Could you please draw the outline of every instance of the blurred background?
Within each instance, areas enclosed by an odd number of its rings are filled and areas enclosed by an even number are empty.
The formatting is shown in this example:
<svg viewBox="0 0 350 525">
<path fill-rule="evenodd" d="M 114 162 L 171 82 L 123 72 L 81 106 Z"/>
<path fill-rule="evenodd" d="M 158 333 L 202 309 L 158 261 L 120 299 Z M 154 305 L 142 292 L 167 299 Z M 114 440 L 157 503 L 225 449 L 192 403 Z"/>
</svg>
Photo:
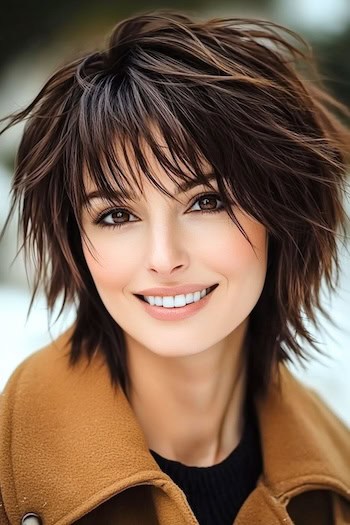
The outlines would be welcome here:
<svg viewBox="0 0 350 525">
<path fill-rule="evenodd" d="M 135 13 L 160 7 L 177 9 L 204 17 L 208 16 L 247 16 L 266 18 L 295 29 L 312 44 L 325 83 L 337 98 L 350 107 L 350 0 L 205 0 L 139 1 L 120 2 L 108 0 L 62 0 L 54 2 L 14 0 L 7 5 L 1 5 L 0 38 L 0 117 L 23 107 L 32 100 L 50 74 L 64 63 L 83 51 L 99 47 L 114 25 L 120 20 Z M 28 318 L 27 313 L 30 301 L 30 293 L 22 253 L 17 258 L 17 223 L 13 219 L 0 246 L 0 391 L 15 368 L 25 357 L 50 341 L 74 320 L 74 310 L 69 310 L 49 328 L 45 300 L 40 293 Z M 292 366 L 293 372 L 307 384 L 314 387 L 335 412 L 350 426 L 350 259 L 346 249 L 342 247 L 342 273 L 337 293 L 330 296 L 324 290 L 323 303 L 331 314 L 337 326 L 324 322 L 322 331 L 314 334 L 325 354 L 321 357 L 316 354 L 305 369 L 297 363 Z M 9 192 L 15 155 L 23 127 L 18 125 L 0 137 L 0 232 L 9 209 Z"/>
</svg>

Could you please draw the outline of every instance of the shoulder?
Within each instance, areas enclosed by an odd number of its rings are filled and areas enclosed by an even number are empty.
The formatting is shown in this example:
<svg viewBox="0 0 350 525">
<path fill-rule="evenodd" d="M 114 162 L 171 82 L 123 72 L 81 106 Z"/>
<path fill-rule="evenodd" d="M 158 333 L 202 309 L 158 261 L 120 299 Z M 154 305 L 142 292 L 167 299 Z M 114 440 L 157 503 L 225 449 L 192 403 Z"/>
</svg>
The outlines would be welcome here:
<svg viewBox="0 0 350 525">
<path fill-rule="evenodd" d="M 69 375 L 69 361 L 70 339 L 72 332 L 72 327 L 48 345 L 36 351 L 19 364 L 8 380 L 3 391 L 0 396 L 0 446 L 4 453 L 4 448 L 9 441 L 11 433 L 15 431 L 20 431 L 20 428 L 30 428 L 30 423 L 35 417 L 38 422 L 47 411 L 59 391 L 63 391 L 62 387 L 65 380 Z"/>
<path fill-rule="evenodd" d="M 285 367 L 281 367 L 281 395 L 284 403 L 288 408 L 294 417 L 297 417 L 301 424 L 308 432 L 312 432 L 313 435 L 323 431 L 323 439 L 327 436 L 339 445 L 343 442 L 345 449 L 348 453 L 347 457 L 350 466 L 350 430 L 345 423 L 332 410 L 326 401 L 318 391 L 306 385 Z"/>
<path fill-rule="evenodd" d="M 35 442 L 39 442 L 41 437 L 45 439 L 43 431 L 45 427 L 44 419 L 55 405 L 54 399 L 54 391 L 58 390 L 58 386 L 67 369 L 70 337 L 72 332 L 72 327 L 48 345 L 36 351 L 19 364 L 10 377 L 0 395 L 0 522 L 6 519 L 1 513 L 4 509 L 3 496 L 7 496 L 7 504 L 16 509 L 17 503 L 14 495 L 18 489 L 16 485 L 14 474 L 15 465 L 23 466 L 30 455 L 31 449 L 35 449 Z M 36 448 L 35 455 L 40 451 Z"/>
<path fill-rule="evenodd" d="M 70 335 L 69 330 L 51 344 L 33 354 L 22 363 L 11 376 L 2 395 L 0 421 L 0 493 L 9 516 L 14 516 L 13 523 L 20 521 L 19 517 L 25 513 L 29 500 L 32 508 L 41 509 L 43 516 L 49 516 L 44 522 L 57 523 L 65 510 L 76 508 L 83 501 L 89 502 L 108 487 L 115 487 L 141 468 L 151 468 L 142 432 L 134 418 L 133 412 L 120 388 L 112 388 L 108 368 L 101 352 L 96 352 L 90 360 L 83 356 L 73 368 L 69 363 Z M 63 502 L 58 509 L 57 501 Z M 130 455 L 136 460 L 130 462 Z"/>
<path fill-rule="evenodd" d="M 68 431 L 76 433 L 78 420 L 83 426 L 92 406 L 98 404 L 98 409 L 114 402 L 115 392 L 110 385 L 108 370 L 101 352 L 96 352 L 90 361 L 84 354 L 73 367 L 69 359 L 71 347 L 71 341 L 74 330 L 74 325 L 49 344 L 36 351 L 22 362 L 11 375 L 0 397 L 0 475 L 2 475 L 2 459 L 12 457 L 17 450 L 17 454 L 29 447 L 31 451 L 36 447 L 42 450 L 44 441 L 51 442 L 56 439 L 59 433 L 63 436 L 68 435 Z"/>
<path fill-rule="evenodd" d="M 73 328 L 71 327 L 49 344 L 33 353 L 20 363 L 9 378 L 1 395 L 1 406 L 12 405 L 15 399 L 21 398 L 23 394 L 27 394 L 29 389 L 33 389 L 39 391 L 52 382 L 57 375 L 68 369 L 68 357 L 70 349 L 70 339 L 72 334 Z"/>
<path fill-rule="evenodd" d="M 291 373 L 285 366 L 281 366 L 278 384 L 271 385 L 266 397 L 257 404 L 257 409 L 264 462 L 264 476 L 266 484 L 276 497 L 293 497 L 309 490 L 311 486 L 337 493 L 348 501 L 350 493 L 350 429 L 332 411 L 316 392 L 306 386 Z"/>
<path fill-rule="evenodd" d="M 13 432 L 13 435 L 23 433 L 24 429 L 36 428 L 44 431 L 47 419 L 53 423 L 62 421 L 62 416 L 70 406 L 79 411 L 79 403 L 83 403 L 87 396 L 93 395 L 88 392 L 93 384 L 97 392 L 101 391 L 100 385 L 104 384 L 108 385 L 108 370 L 104 363 L 104 358 L 101 352 L 96 352 L 90 360 L 84 353 L 73 367 L 70 362 L 71 343 L 75 325 L 74 324 L 49 344 L 30 355 L 16 368 L 8 380 L 3 391 L 0 396 L 0 452 L 2 444 L 1 439 L 6 432 Z"/>
<path fill-rule="evenodd" d="M 332 410 L 326 401 L 319 392 L 312 388 L 307 386 L 292 373 L 284 367 L 281 373 L 282 377 L 281 382 L 281 386 L 283 401 L 287 407 L 291 418 L 303 438 L 315 447 L 326 456 L 331 457 L 332 461 L 340 466 L 342 463 L 348 473 L 348 480 L 350 484 L 350 429 Z"/>
</svg>

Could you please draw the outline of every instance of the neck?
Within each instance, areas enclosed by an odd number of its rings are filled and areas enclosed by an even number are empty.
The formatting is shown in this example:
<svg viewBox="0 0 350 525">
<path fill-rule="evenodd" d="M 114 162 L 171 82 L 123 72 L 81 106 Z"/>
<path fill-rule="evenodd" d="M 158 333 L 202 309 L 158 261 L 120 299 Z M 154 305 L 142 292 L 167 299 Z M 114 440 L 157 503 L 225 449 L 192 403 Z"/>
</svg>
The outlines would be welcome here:
<svg viewBox="0 0 350 525">
<path fill-rule="evenodd" d="M 233 332 L 213 347 L 208 348 L 197 354 L 178 357 L 159 356 L 127 336 L 127 358 L 130 381 L 129 401 L 144 432 L 149 448 L 166 458 L 193 466 L 211 466 L 224 460 L 238 444 L 242 434 L 244 422 L 244 406 L 246 387 L 246 363 L 244 345 L 247 323 L 243 323 Z"/>
</svg>

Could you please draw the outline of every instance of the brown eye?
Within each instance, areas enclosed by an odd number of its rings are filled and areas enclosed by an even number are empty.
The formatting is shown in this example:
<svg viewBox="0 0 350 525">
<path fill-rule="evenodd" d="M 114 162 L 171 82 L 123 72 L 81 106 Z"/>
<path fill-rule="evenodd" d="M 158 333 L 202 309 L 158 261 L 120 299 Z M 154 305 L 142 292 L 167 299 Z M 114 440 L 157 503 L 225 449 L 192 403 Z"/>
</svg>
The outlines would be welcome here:
<svg viewBox="0 0 350 525">
<path fill-rule="evenodd" d="M 213 205 L 215 209 L 216 207 L 216 201 L 219 200 L 214 197 L 203 197 L 198 201 L 201 201 L 203 203 L 204 207 L 204 209 L 213 209 Z"/>
<path fill-rule="evenodd" d="M 121 210 L 117 210 L 112 212 L 107 216 L 112 220 L 109 222 L 124 222 L 124 221 L 120 219 L 123 219 L 123 214 L 125 219 L 125 216 L 130 215 L 125 211 Z M 108 222 L 107 220 L 106 222 Z"/>
<path fill-rule="evenodd" d="M 118 209 L 111 210 L 105 213 L 97 219 L 96 223 L 102 226 L 111 227 L 115 227 L 122 226 L 131 222 L 136 222 L 133 220 L 127 220 L 131 217 L 136 217 L 125 209 L 118 208 Z"/>
<path fill-rule="evenodd" d="M 222 202 L 219 197 L 221 197 L 217 194 L 206 194 L 196 198 L 196 200 L 193 205 L 193 206 L 197 204 L 198 202 L 200 207 L 198 211 L 207 212 L 213 212 L 220 211 L 224 209 L 223 205 L 219 206 L 219 208 L 218 209 L 217 202 Z"/>
</svg>

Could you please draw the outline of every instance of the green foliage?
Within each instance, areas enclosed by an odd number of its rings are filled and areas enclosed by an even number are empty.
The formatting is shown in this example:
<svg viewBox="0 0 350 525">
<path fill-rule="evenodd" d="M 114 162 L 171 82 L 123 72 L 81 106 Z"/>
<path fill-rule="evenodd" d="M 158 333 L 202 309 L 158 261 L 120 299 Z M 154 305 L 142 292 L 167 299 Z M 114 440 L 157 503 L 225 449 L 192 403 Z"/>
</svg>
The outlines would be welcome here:
<svg viewBox="0 0 350 525">
<path fill-rule="evenodd" d="M 160 8 L 170 8 L 182 10 L 192 10 L 199 11 L 205 8 L 212 7 L 212 0 L 148 0 L 134 0 L 130 2 L 103 0 L 60 0 L 59 2 L 38 0 L 16 0 L 16 2 L 8 3 L 5 14 L 1 17 L 0 30 L 1 37 L 0 56 L 0 70 L 23 50 L 28 50 L 28 48 L 39 49 L 54 41 L 56 35 L 62 32 L 66 25 L 70 25 L 73 19 L 78 23 L 77 31 L 79 31 L 79 24 L 83 24 L 88 19 L 107 20 L 115 22 L 138 11 Z M 244 5 L 259 6 L 267 5 L 270 0 L 245 0 Z M 242 4 L 242 0 L 222 0 L 217 4 L 233 6 Z"/>
<path fill-rule="evenodd" d="M 350 62 L 349 58 L 350 42 L 350 24 L 346 30 L 339 34 L 327 38 L 316 40 L 314 43 L 315 54 L 318 59 L 318 63 L 324 78 L 326 84 L 337 97 L 350 108 Z"/>
</svg>

